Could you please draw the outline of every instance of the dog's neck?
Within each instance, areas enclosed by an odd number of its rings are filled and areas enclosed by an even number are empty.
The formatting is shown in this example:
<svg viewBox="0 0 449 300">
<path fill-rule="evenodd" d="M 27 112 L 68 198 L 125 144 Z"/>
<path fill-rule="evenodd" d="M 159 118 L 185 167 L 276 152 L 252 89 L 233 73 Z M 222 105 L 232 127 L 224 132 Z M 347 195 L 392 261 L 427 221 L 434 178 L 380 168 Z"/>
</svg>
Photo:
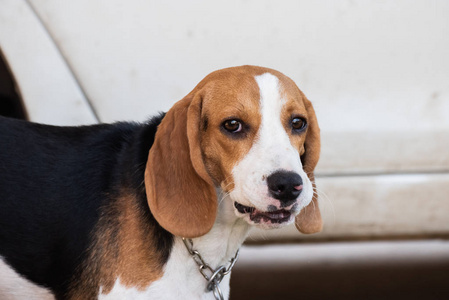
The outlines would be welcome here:
<svg viewBox="0 0 449 300">
<path fill-rule="evenodd" d="M 217 216 L 213 227 L 206 235 L 193 239 L 193 249 L 197 250 L 208 264 L 213 268 L 215 268 L 221 265 L 226 265 L 243 243 L 249 232 L 251 227 L 247 222 L 235 215 L 233 205 L 233 201 L 226 195 L 219 190 L 217 190 L 217 198 L 219 202 Z"/>
</svg>

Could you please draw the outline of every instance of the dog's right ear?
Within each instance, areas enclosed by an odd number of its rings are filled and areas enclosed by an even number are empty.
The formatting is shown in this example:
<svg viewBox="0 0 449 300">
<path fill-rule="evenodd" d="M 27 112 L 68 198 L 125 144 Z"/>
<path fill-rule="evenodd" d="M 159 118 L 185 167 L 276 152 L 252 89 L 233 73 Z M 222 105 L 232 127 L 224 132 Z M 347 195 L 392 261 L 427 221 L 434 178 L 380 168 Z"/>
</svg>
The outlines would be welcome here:
<svg viewBox="0 0 449 300">
<path fill-rule="evenodd" d="M 217 200 L 214 185 L 205 168 L 200 147 L 200 136 L 199 131 L 202 101 L 201 97 L 198 92 L 197 95 L 189 95 L 174 105 L 166 114 L 157 130 L 154 143 L 150 150 L 145 173 L 145 185 L 149 207 L 155 218 L 162 227 L 174 235 L 189 238 L 193 238 L 206 234 L 214 225 L 217 209 Z"/>
<path fill-rule="evenodd" d="M 304 207 L 296 217 L 295 225 L 300 232 L 308 234 L 320 232 L 322 230 L 323 224 L 318 202 L 317 196 L 315 191 L 316 189 L 314 171 L 319 159 L 321 146 L 320 139 L 320 128 L 319 128 L 315 112 L 310 101 L 303 95 L 303 99 L 307 112 L 309 122 L 309 126 L 307 130 L 305 143 L 304 145 L 305 153 L 300 157 L 303 164 L 303 168 L 312 184 L 314 190 L 312 200 L 308 206 Z"/>
</svg>

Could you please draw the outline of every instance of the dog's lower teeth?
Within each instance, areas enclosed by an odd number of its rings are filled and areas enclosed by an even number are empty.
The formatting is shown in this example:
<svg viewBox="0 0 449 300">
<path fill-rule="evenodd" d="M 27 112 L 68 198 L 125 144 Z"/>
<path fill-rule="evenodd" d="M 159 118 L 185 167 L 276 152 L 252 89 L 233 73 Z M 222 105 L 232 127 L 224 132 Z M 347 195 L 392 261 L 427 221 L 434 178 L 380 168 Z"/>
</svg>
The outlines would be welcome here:
<svg viewBox="0 0 449 300">
<path fill-rule="evenodd" d="M 258 211 L 253 207 L 249 207 L 241 204 L 237 202 L 234 202 L 234 205 L 238 212 L 242 214 L 249 214 L 250 219 L 255 222 L 258 223 L 262 220 L 266 222 L 276 223 L 280 223 L 284 222 L 288 220 L 290 216 L 290 212 L 284 210 L 280 210 L 271 212 L 262 212 Z"/>
<path fill-rule="evenodd" d="M 268 214 L 271 219 L 279 219 L 284 218 L 283 214 Z"/>
</svg>

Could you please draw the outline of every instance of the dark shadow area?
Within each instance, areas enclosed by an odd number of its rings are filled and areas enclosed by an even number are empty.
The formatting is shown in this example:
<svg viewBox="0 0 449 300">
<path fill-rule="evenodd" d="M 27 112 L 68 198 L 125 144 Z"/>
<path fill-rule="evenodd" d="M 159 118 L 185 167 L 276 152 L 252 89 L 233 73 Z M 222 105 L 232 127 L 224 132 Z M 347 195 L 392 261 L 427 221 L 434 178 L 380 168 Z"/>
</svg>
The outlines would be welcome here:
<svg viewBox="0 0 449 300">
<path fill-rule="evenodd" d="M 8 66 L 4 57 L 0 50 L 0 115 L 8 117 L 27 120 L 27 114 L 20 96 L 13 76 Z"/>
<path fill-rule="evenodd" d="M 315 268 L 295 268 L 295 266 L 279 268 L 263 268 L 259 265 L 252 268 L 239 268 L 238 263 L 232 273 L 231 284 L 231 300 L 264 299 L 318 299 L 323 300 L 330 299 L 335 300 L 362 299 L 366 300 L 377 299 L 387 300 L 418 299 L 426 300 L 441 299 L 449 299 L 449 261 L 442 261 L 438 263 L 418 263 L 379 265 L 374 263 L 365 265 Z"/>
</svg>

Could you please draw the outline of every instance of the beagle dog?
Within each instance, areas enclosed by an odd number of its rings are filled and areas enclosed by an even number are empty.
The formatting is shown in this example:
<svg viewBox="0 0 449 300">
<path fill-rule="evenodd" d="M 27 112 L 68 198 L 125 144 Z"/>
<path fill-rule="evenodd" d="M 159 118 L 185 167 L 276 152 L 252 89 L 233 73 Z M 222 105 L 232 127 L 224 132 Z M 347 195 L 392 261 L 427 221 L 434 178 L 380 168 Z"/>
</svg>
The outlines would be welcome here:
<svg viewBox="0 0 449 300">
<path fill-rule="evenodd" d="M 161 114 L 142 124 L 125 122 L 75 127 L 56 127 L 0 117 L 0 299 L 227 299 L 229 295 L 229 272 L 235 261 L 236 252 L 253 226 L 268 229 L 282 227 L 292 223 L 304 234 L 321 231 L 322 222 L 314 187 L 314 169 L 319 159 L 320 135 L 316 117 L 311 103 L 290 78 L 275 70 L 252 66 L 241 66 L 212 72 L 165 114 Z"/>
</svg>

